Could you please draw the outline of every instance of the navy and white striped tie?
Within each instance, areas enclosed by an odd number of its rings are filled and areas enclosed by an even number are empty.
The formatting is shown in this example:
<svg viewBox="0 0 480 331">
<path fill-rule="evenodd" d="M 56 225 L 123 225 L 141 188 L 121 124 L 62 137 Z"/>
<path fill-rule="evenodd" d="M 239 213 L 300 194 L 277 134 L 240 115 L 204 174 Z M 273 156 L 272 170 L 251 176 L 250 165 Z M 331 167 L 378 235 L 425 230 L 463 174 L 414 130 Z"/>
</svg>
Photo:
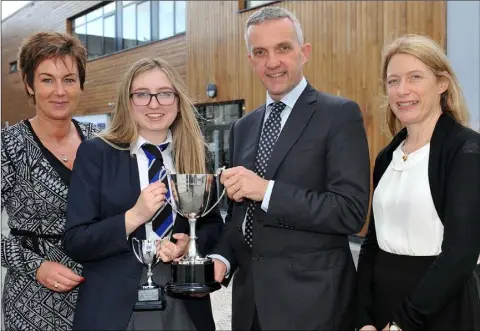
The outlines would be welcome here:
<svg viewBox="0 0 480 331">
<path fill-rule="evenodd" d="M 167 187 L 166 199 L 170 200 L 170 192 L 166 172 L 163 168 L 163 158 L 160 151 L 164 151 L 168 146 L 168 143 L 157 146 L 147 143 L 142 145 L 142 147 L 148 159 L 148 166 L 149 184 L 154 183 L 160 179 Z M 152 229 L 160 238 L 164 238 L 171 232 L 173 225 L 173 215 L 171 206 L 165 201 L 164 205 L 158 210 L 152 218 Z"/>
</svg>

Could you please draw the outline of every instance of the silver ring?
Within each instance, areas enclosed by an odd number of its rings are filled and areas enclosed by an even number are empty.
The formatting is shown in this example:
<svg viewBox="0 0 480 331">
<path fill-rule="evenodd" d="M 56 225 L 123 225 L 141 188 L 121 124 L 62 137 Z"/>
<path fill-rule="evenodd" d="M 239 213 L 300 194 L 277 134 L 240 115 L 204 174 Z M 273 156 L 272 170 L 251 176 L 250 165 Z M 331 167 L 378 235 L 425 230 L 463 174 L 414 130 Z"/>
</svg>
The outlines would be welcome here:
<svg viewBox="0 0 480 331">
<path fill-rule="evenodd" d="M 59 284 L 58 282 L 55 282 L 54 287 L 57 288 L 58 288 Z"/>
</svg>

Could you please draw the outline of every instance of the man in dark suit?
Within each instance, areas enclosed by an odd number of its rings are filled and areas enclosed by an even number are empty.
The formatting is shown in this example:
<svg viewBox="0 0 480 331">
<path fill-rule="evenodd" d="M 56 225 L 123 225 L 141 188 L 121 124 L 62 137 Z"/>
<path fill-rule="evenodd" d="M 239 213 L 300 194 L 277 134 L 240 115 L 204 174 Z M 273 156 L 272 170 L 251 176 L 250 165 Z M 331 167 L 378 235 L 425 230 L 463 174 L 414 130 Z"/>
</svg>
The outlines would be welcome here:
<svg viewBox="0 0 480 331">
<path fill-rule="evenodd" d="M 370 167 L 368 146 L 361 113 L 357 104 L 349 100 L 317 91 L 303 78 L 302 67 L 307 61 L 312 45 L 303 42 L 303 35 L 297 19 L 284 8 L 266 7 L 251 16 L 247 22 L 245 34 L 251 65 L 268 92 L 266 104 L 248 114 L 232 125 L 230 138 L 231 168 L 223 172 L 221 177 L 231 201 L 222 238 L 213 255 L 217 280 L 228 283 L 234 273 L 232 302 L 233 306 L 232 330 L 346 330 L 351 328 L 352 306 L 356 271 L 349 247 L 348 235 L 358 233 L 364 224 L 368 208 Z"/>
</svg>

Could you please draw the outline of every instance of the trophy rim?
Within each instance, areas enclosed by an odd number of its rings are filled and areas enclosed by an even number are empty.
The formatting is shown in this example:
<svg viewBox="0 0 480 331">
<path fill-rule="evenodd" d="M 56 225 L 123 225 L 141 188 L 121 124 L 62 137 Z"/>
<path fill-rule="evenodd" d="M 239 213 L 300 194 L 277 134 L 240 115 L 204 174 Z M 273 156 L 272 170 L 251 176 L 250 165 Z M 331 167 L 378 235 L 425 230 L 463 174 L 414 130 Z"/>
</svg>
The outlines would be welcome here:
<svg viewBox="0 0 480 331">
<path fill-rule="evenodd" d="M 215 174 L 203 173 L 198 174 L 192 173 L 171 173 L 170 177 L 173 182 L 177 191 L 178 183 L 177 179 L 181 176 L 205 176 L 205 182 L 210 175 L 212 179 L 209 185 L 205 185 L 204 181 L 202 185 L 197 185 L 193 184 L 192 186 L 203 187 L 202 201 L 202 205 L 194 211 L 184 209 L 186 208 L 182 206 L 180 199 L 178 195 L 172 194 L 171 198 L 175 201 L 175 206 L 181 216 L 185 217 L 189 219 L 197 219 L 203 216 L 203 214 L 207 211 L 211 201 L 212 197 L 213 179 L 215 178 Z M 205 197 L 206 193 L 208 195 Z"/>
<path fill-rule="evenodd" d="M 156 246 L 158 241 L 162 240 L 157 238 L 149 239 L 139 239 L 135 237 L 132 237 L 132 249 L 139 263 L 140 263 L 146 266 L 150 265 L 154 265 L 158 262 L 158 258 L 156 254 Z M 151 252 L 154 252 L 153 257 L 151 262 L 145 262 L 143 250 L 143 242 L 153 242 L 152 244 L 154 248 Z M 141 249 L 140 254 L 135 248 L 135 246 L 142 246 L 138 248 Z M 137 244 L 134 243 L 136 240 Z"/>
</svg>

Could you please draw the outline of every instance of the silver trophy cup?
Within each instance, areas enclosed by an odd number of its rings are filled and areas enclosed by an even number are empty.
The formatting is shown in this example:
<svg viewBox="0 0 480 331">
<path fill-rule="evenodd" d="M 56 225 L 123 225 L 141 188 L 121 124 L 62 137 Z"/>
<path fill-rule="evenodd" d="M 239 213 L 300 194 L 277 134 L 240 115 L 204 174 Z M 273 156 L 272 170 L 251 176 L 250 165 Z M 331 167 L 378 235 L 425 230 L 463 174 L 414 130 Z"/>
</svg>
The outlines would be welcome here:
<svg viewBox="0 0 480 331">
<path fill-rule="evenodd" d="M 224 189 L 218 200 L 210 207 L 212 200 L 215 195 L 214 188 L 214 182 L 224 168 L 220 168 L 217 174 L 169 174 L 171 186 L 171 195 L 175 202 L 175 206 L 171 204 L 174 211 L 180 215 L 188 219 L 190 230 L 190 239 L 187 253 L 181 260 L 172 262 L 172 273 L 171 281 L 164 287 L 168 293 L 208 293 L 217 290 L 221 287 L 220 283 L 216 282 L 214 278 L 214 267 L 212 259 L 203 257 L 199 254 L 197 245 L 196 226 L 198 219 L 208 214 L 221 200 L 225 193 Z"/>
<path fill-rule="evenodd" d="M 143 285 L 139 286 L 138 291 L 138 297 L 134 309 L 137 310 L 163 310 L 165 307 L 164 290 L 160 286 L 153 282 L 152 277 L 153 276 L 152 269 L 159 261 L 156 255 L 156 245 L 159 240 L 155 239 L 139 240 L 136 238 L 132 238 L 132 248 L 137 260 L 148 268 L 147 275 L 147 282 Z"/>
</svg>

